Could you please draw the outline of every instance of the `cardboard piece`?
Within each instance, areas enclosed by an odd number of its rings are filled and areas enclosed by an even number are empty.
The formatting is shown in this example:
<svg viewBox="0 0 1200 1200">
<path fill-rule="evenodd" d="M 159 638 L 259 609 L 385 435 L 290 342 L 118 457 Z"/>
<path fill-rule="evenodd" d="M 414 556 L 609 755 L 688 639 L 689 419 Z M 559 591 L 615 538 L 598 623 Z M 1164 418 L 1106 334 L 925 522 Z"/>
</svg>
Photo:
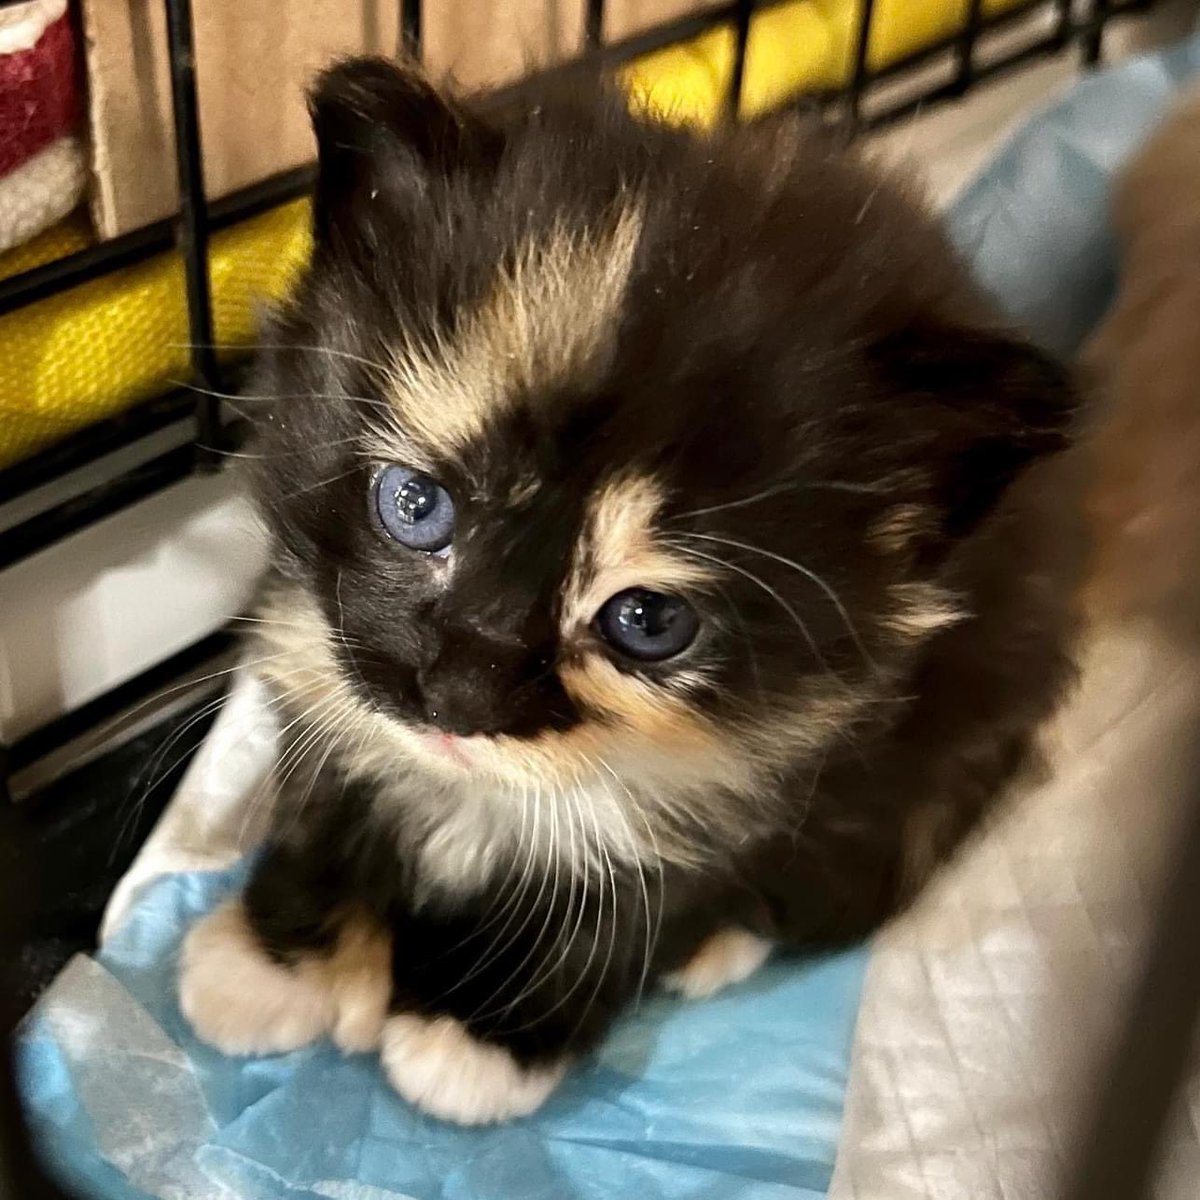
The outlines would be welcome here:
<svg viewBox="0 0 1200 1200">
<path fill-rule="evenodd" d="M 353 53 L 392 53 L 397 43 L 400 5 L 397 0 L 195 0 L 194 15 L 197 73 L 207 191 L 215 198 L 312 159 L 313 148 L 303 94 L 314 73 L 337 56 Z M 160 0 L 81 0 L 89 79 L 89 118 L 93 155 L 93 219 L 101 237 L 112 237 L 169 215 L 178 208 L 164 6 Z M 426 0 L 423 11 L 425 62 L 434 77 L 450 76 L 469 89 L 501 84 L 534 67 L 575 54 L 582 46 L 585 0 Z M 604 37 L 614 40 L 699 7 L 699 0 L 609 0 Z"/>
</svg>

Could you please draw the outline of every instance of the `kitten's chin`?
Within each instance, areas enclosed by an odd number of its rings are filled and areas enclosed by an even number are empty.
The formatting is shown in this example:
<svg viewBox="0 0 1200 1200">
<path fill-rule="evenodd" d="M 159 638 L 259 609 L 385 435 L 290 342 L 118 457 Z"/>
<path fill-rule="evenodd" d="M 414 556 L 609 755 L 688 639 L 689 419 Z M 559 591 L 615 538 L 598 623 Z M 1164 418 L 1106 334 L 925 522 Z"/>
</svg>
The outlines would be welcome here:
<svg viewBox="0 0 1200 1200">
<path fill-rule="evenodd" d="M 414 737 L 423 754 L 442 764 L 468 772 L 477 770 L 480 738 L 472 737 L 462 737 L 439 731 L 415 732 Z"/>
</svg>

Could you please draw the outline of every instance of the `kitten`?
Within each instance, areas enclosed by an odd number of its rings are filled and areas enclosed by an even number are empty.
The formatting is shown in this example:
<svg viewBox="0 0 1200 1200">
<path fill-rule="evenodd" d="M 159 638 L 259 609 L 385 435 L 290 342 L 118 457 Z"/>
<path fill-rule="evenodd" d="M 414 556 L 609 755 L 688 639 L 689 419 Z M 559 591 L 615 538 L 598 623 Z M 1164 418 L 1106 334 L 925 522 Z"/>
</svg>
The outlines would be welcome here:
<svg viewBox="0 0 1200 1200">
<path fill-rule="evenodd" d="M 1200 127 L 1200 87 L 1188 91 L 1121 174 L 1114 189 L 1113 216 L 1122 251 L 1120 284 L 1114 305 L 1083 355 L 1102 402 L 1090 448 L 1093 463 L 1086 508 L 1095 528 L 1096 553 L 1086 588 L 1090 613 L 1103 620 L 1151 617 L 1166 631 L 1194 645 L 1200 630 L 1196 583 L 1200 569 L 1200 405 L 1196 383 L 1200 375 Z"/>
<path fill-rule="evenodd" d="M 1056 482 L 1077 405 L 1064 370 L 1001 326 L 918 203 L 797 119 L 700 135 L 633 117 L 601 87 L 536 95 L 503 117 L 440 95 L 412 69 L 356 60 L 327 71 L 311 98 L 320 159 L 312 267 L 271 330 L 254 391 L 278 397 L 264 416 L 256 486 L 275 546 L 253 657 L 274 692 L 284 731 L 276 830 L 242 896 L 196 926 L 183 949 L 181 1003 L 201 1037 L 233 1054 L 287 1050 L 328 1033 L 347 1051 L 380 1048 L 388 1078 L 415 1105 L 453 1122 L 482 1123 L 532 1112 L 616 1016 L 657 980 L 695 997 L 750 974 L 776 945 L 800 951 L 856 941 L 901 907 L 1016 773 L 1069 676 L 1074 511 Z"/>
</svg>

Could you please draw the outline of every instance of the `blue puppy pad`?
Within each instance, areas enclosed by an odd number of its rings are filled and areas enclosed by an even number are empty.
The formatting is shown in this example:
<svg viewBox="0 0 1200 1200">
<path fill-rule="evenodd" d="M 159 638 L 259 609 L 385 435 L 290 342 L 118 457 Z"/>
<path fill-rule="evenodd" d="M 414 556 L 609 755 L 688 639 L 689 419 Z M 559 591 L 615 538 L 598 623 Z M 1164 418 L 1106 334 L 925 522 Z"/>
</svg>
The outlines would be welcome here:
<svg viewBox="0 0 1200 1200">
<path fill-rule="evenodd" d="M 1100 319 L 1112 299 L 1116 276 L 1116 247 L 1108 218 L 1109 191 L 1112 177 L 1162 117 L 1176 90 L 1200 69 L 1200 37 L 1195 37 L 1165 52 L 1136 58 L 1108 71 L 1086 77 L 1067 96 L 1031 120 L 1004 147 L 989 167 L 961 193 L 948 216 L 951 236 L 974 265 L 977 276 L 1015 320 L 1051 349 L 1072 354 Z"/>
<path fill-rule="evenodd" d="M 170 876 L 149 886 L 128 919 L 95 960 L 74 960 L 41 1002 L 23 1038 L 21 1064 L 34 1132 L 66 1182 L 104 1198 L 329 1197 L 335 1200 L 487 1200 L 632 1196 L 645 1200 L 710 1197 L 801 1200 L 825 1196 L 833 1167 L 853 1030 L 867 952 L 861 950 L 805 964 L 772 964 L 746 984 L 702 1004 L 654 997 L 620 1023 L 594 1058 L 576 1068 L 540 1112 L 522 1121 L 479 1130 L 460 1129 L 420 1115 L 390 1089 L 374 1056 L 344 1057 L 328 1043 L 271 1059 L 230 1059 L 196 1041 L 177 1009 L 175 976 L 179 944 L 186 929 L 237 885 L 241 873 Z"/>
</svg>

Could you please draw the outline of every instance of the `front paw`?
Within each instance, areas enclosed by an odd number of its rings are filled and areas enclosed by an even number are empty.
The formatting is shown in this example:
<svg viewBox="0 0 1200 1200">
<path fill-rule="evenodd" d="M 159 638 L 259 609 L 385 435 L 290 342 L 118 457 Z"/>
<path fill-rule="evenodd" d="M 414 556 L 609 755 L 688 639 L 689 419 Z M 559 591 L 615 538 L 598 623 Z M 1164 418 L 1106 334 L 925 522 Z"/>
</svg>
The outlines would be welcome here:
<svg viewBox="0 0 1200 1200">
<path fill-rule="evenodd" d="M 488 1124 L 528 1115 L 540 1107 L 564 1076 L 566 1063 L 528 1068 L 520 1065 L 506 1048 L 475 1039 L 458 1020 L 448 1016 L 428 1017 L 402 1013 L 390 1018 L 383 1029 L 381 1059 L 392 1086 L 407 1100 L 429 1114 L 462 1125 Z"/>
<path fill-rule="evenodd" d="M 717 932 L 707 939 L 683 967 L 663 978 L 662 986 L 689 999 L 702 999 L 712 996 L 724 988 L 743 981 L 756 971 L 771 954 L 771 943 L 745 930 L 731 927 Z"/>
<path fill-rule="evenodd" d="M 336 1015 L 334 997 L 323 972 L 312 962 L 302 961 L 294 966 L 279 964 L 268 956 L 252 932 L 240 901 L 231 901 L 200 921 L 189 933 L 183 943 L 179 987 L 181 1009 L 200 1039 L 230 1055 L 249 1055 L 287 1052 L 314 1042 L 332 1029 Z"/>
</svg>

